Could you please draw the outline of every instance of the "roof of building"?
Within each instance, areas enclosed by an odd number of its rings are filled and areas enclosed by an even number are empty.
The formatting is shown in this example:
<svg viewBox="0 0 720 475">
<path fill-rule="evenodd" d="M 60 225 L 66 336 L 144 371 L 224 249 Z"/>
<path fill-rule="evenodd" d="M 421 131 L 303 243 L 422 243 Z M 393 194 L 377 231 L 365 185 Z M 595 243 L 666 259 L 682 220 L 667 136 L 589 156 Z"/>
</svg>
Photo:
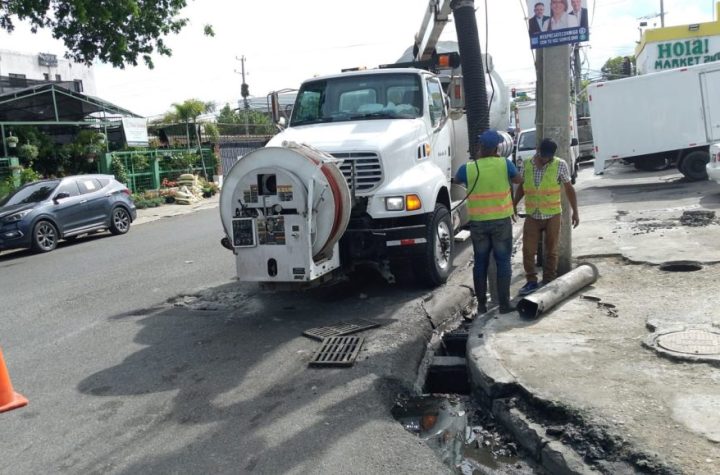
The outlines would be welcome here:
<svg viewBox="0 0 720 475">
<path fill-rule="evenodd" d="M 0 123 L 34 122 L 64 124 L 103 120 L 116 119 L 120 117 L 140 117 L 139 115 L 101 99 L 71 90 L 56 84 L 42 84 L 0 94 Z"/>
</svg>

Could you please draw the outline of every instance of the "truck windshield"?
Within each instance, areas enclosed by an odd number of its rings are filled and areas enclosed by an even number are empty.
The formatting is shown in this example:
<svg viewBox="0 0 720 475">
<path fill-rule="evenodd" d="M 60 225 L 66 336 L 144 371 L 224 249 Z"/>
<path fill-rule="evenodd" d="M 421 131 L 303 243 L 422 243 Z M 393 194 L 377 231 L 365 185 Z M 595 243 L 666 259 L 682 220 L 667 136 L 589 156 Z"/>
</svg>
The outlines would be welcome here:
<svg viewBox="0 0 720 475">
<path fill-rule="evenodd" d="M 518 142 L 518 151 L 535 150 L 536 148 L 536 131 L 534 130 L 521 133 Z"/>
<path fill-rule="evenodd" d="M 290 126 L 297 126 L 317 123 L 385 119 L 412 119 L 422 116 L 423 107 L 420 78 L 417 74 L 380 74 L 356 75 L 307 82 L 300 89 L 293 110 Z"/>
</svg>

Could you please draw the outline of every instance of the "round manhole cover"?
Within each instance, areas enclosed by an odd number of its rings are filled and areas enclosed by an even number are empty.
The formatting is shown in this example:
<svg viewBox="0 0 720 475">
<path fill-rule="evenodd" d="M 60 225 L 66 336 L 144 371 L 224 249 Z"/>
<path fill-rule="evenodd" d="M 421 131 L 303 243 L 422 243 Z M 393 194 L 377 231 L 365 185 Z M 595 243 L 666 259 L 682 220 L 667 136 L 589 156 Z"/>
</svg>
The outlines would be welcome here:
<svg viewBox="0 0 720 475">
<path fill-rule="evenodd" d="M 657 344 L 666 350 L 680 353 L 696 355 L 720 355 L 720 334 L 705 330 L 692 329 L 665 334 L 657 338 Z"/>
</svg>

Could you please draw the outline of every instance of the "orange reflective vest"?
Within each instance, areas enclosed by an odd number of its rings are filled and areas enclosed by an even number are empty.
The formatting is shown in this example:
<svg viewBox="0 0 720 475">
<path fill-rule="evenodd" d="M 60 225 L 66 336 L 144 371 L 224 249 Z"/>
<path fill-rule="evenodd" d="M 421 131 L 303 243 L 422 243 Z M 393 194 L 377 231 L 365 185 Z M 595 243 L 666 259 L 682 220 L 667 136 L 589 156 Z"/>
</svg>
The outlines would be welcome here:
<svg viewBox="0 0 720 475">
<path fill-rule="evenodd" d="M 525 204 L 528 215 L 531 215 L 538 211 L 543 215 L 556 215 L 562 213 L 561 202 L 561 186 L 557 179 L 560 159 L 555 156 L 552 161 L 548 164 L 539 186 L 535 186 L 534 176 L 535 172 L 535 167 L 534 160 L 531 159 L 526 162 L 524 172 L 524 180 Z"/>
<path fill-rule="evenodd" d="M 495 220 L 510 217 L 513 213 L 513 207 L 510 184 L 508 178 L 508 173 L 506 159 L 499 157 L 487 157 L 465 164 L 469 194 L 467 202 L 469 220 L 474 221 L 482 221 Z"/>
</svg>

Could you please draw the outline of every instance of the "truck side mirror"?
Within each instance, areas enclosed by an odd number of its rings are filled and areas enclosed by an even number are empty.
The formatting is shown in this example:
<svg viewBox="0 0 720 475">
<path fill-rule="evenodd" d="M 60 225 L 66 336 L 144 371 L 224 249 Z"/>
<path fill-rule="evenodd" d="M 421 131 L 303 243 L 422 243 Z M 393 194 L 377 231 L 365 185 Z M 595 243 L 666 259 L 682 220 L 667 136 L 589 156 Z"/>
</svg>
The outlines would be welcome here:
<svg viewBox="0 0 720 475">
<path fill-rule="evenodd" d="M 578 139 L 576 138 L 572 138 L 570 146 L 574 147 L 579 145 Z"/>
<path fill-rule="evenodd" d="M 281 116 L 280 113 L 279 100 L 278 93 L 273 91 L 269 94 L 270 98 L 270 102 L 272 119 L 273 123 L 282 126 L 280 123 Z"/>
</svg>

